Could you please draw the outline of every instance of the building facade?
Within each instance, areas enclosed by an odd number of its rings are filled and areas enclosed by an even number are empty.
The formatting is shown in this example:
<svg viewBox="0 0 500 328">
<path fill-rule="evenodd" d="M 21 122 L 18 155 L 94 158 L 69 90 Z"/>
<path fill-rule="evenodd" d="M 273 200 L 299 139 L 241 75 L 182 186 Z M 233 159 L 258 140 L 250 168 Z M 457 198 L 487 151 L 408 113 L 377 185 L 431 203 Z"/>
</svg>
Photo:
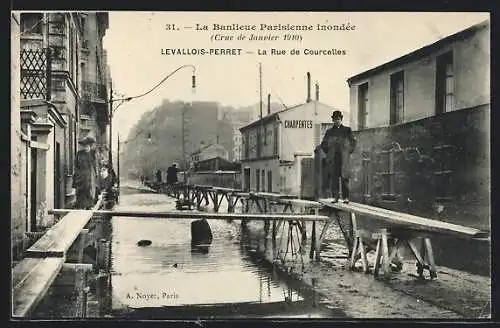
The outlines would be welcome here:
<svg viewBox="0 0 500 328">
<path fill-rule="evenodd" d="M 490 22 L 484 22 L 444 38 L 434 43 L 348 79 L 350 91 L 350 121 L 359 143 L 351 160 L 356 174 L 352 182 L 352 199 L 356 201 L 439 219 L 489 229 L 490 170 L 489 129 L 490 101 Z"/>
<path fill-rule="evenodd" d="M 60 13 L 56 12 L 18 12 L 19 32 L 12 32 L 12 52 L 19 60 L 18 88 L 12 88 L 13 92 L 19 93 L 19 103 L 17 110 L 20 114 L 20 127 L 22 145 L 20 171 L 22 176 L 21 193 L 22 200 L 16 200 L 22 203 L 24 222 L 21 230 L 25 232 L 33 232 L 51 225 L 54 217 L 47 214 L 49 208 L 67 208 L 72 206 L 75 200 L 75 193 L 72 183 L 75 156 L 80 125 L 80 116 L 83 105 L 83 86 L 81 62 L 87 61 L 81 52 L 85 38 L 85 16 L 100 16 L 102 28 L 107 28 L 107 14 L 91 13 L 84 14 L 73 12 Z M 98 137 L 102 133 L 97 130 L 94 134 Z M 14 77 L 11 85 L 16 86 Z"/>
<path fill-rule="evenodd" d="M 191 160 L 196 166 L 196 163 L 207 160 L 219 157 L 220 158 L 229 161 L 229 152 L 226 148 L 219 144 L 208 144 L 201 147 L 196 151 L 191 154 Z"/>
<path fill-rule="evenodd" d="M 302 169 L 301 163 L 303 158 L 313 158 L 314 150 L 319 144 L 328 127 L 332 125 L 331 114 L 337 109 L 319 102 L 319 96 L 317 92 L 316 100 L 309 100 L 303 104 L 272 113 L 241 128 L 242 140 L 242 154 L 241 158 L 242 178 L 242 185 L 245 190 L 275 192 L 300 196 Z M 343 116 L 347 117 L 345 111 Z"/>
<path fill-rule="evenodd" d="M 13 260 L 18 259 L 20 251 L 15 246 L 22 245 L 24 234 L 27 231 L 26 226 L 26 216 L 27 204 L 25 200 L 27 190 L 25 174 L 26 172 L 24 157 L 27 149 L 26 142 L 28 141 L 23 139 L 23 134 L 21 130 L 20 99 L 19 89 L 20 81 L 20 50 L 19 45 L 20 23 L 20 17 L 19 13 L 11 13 L 11 91 L 11 111 L 10 127 L 11 145 L 10 162 L 11 202 L 10 206 L 11 220 L 11 250 Z"/>
<path fill-rule="evenodd" d="M 348 82 L 350 90 L 350 123 L 352 128 L 357 130 L 380 127 L 405 123 L 445 113 L 490 103 L 489 71 L 490 67 L 489 34 L 489 25 L 485 22 L 440 40 L 437 42 L 350 78 Z"/>
<path fill-rule="evenodd" d="M 81 16 L 83 37 L 80 50 L 80 75 L 82 106 L 79 117 L 80 121 L 79 134 L 80 139 L 90 133 L 95 135 L 97 146 L 104 149 L 108 142 L 106 131 L 106 126 L 109 122 L 108 103 L 107 104 L 108 94 L 109 74 L 107 62 L 107 56 L 106 52 L 103 48 L 103 38 L 108 27 L 108 13 L 82 13 Z"/>
</svg>

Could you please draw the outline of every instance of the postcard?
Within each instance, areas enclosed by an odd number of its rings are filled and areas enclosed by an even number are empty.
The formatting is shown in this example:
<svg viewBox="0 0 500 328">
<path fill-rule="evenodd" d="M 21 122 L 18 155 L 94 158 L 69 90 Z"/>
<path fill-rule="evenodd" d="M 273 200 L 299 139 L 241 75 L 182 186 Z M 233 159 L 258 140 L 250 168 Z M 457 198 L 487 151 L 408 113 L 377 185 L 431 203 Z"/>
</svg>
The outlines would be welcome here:
<svg viewBox="0 0 500 328">
<path fill-rule="evenodd" d="M 490 14 L 482 12 L 254 12 L 74 11 L 11 11 L 11 184 L 12 320 L 106 319 L 113 320 L 309 319 L 397 319 L 470 320 L 491 318 L 490 89 Z"/>
</svg>

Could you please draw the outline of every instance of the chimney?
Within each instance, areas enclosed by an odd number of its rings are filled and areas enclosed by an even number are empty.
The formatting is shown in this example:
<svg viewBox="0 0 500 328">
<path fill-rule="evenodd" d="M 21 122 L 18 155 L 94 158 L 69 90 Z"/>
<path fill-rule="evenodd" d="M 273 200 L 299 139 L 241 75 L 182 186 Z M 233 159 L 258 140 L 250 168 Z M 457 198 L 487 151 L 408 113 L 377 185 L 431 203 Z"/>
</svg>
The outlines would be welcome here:
<svg viewBox="0 0 500 328">
<path fill-rule="evenodd" d="M 320 83 L 316 82 L 316 101 L 319 101 L 319 84 Z"/>
<path fill-rule="evenodd" d="M 307 72 L 307 98 L 306 102 L 308 103 L 311 102 L 311 92 L 310 88 L 311 80 L 310 72 Z"/>
<path fill-rule="evenodd" d="M 272 114 L 271 113 L 271 106 L 270 104 L 271 94 L 268 94 L 268 115 Z"/>
</svg>

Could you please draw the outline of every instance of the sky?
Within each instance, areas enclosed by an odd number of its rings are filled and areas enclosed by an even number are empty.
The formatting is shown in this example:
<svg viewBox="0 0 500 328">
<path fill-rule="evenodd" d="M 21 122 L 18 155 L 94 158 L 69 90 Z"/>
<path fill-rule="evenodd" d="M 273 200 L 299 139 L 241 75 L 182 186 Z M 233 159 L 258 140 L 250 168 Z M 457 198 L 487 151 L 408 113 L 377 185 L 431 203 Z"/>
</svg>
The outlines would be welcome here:
<svg viewBox="0 0 500 328">
<path fill-rule="evenodd" d="M 291 106 L 305 102 L 307 95 L 306 73 L 310 71 L 312 88 L 311 93 L 314 98 L 314 84 L 318 81 L 320 92 L 320 102 L 349 111 L 349 90 L 346 80 L 352 76 L 408 53 L 489 18 L 489 13 L 345 12 L 219 12 L 109 12 L 109 27 L 104 38 L 114 91 L 126 97 L 139 95 L 150 90 L 169 74 L 183 65 L 195 65 L 197 85 L 195 93 L 192 92 L 191 83 L 192 68 L 188 67 L 178 71 L 151 93 L 123 104 L 115 113 L 113 123 L 114 141 L 118 132 L 123 140 L 143 114 L 159 105 L 164 99 L 190 101 L 216 101 L 222 104 L 237 107 L 259 103 L 259 62 L 262 68 L 262 100 L 266 102 L 267 94 L 271 93 L 271 101 Z M 166 49 L 242 49 L 240 56 L 208 55 L 168 55 Z M 312 25 L 313 31 L 276 31 L 260 30 L 260 24 L 273 25 L 279 24 Z M 256 31 L 213 31 L 213 24 L 228 25 L 233 24 L 256 25 Z M 345 55 L 304 55 L 306 49 L 333 49 L 336 53 L 345 51 Z M 349 24 L 355 30 L 318 30 L 318 24 L 327 26 Z M 250 34 L 261 36 L 271 35 L 280 38 L 275 41 L 262 41 L 248 40 Z M 284 34 L 299 35 L 301 40 L 283 41 Z M 286 51 L 286 55 L 270 55 L 272 48 Z M 217 35 L 234 38 L 232 40 L 212 40 Z M 196 30 L 196 24 L 209 26 L 209 30 Z M 290 55 L 291 49 L 299 49 L 300 55 Z M 168 24 L 174 24 L 178 30 L 167 30 Z M 259 49 L 268 51 L 266 55 L 258 55 Z M 238 40 L 238 35 L 244 35 L 246 40 Z"/>
</svg>

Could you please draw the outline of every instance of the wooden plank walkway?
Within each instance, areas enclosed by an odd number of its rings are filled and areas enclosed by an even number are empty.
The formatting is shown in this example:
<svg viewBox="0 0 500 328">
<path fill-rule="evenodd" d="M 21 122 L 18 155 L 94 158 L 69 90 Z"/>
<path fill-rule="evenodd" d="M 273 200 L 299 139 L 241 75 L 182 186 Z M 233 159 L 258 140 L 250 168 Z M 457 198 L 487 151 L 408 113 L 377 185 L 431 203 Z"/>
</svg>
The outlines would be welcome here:
<svg viewBox="0 0 500 328">
<path fill-rule="evenodd" d="M 345 204 L 341 202 L 332 203 L 332 199 L 320 199 L 317 201 L 303 200 L 286 195 L 277 193 L 259 192 L 250 191 L 246 192 L 234 189 L 194 185 L 179 185 L 180 188 L 196 189 L 197 188 L 208 190 L 210 189 L 232 194 L 247 198 L 255 197 L 273 201 L 286 205 L 290 205 L 301 206 L 320 209 L 325 207 L 351 213 L 365 216 L 383 221 L 389 224 L 389 226 L 394 226 L 426 232 L 480 239 L 489 237 L 489 232 L 483 231 L 473 228 L 431 219 L 400 212 L 393 211 L 368 205 L 352 202 Z"/>
<path fill-rule="evenodd" d="M 40 301 L 44 296 L 46 292 L 57 276 L 64 263 L 65 258 L 27 258 L 22 261 L 13 268 L 12 273 L 12 317 L 26 317 L 30 315 L 32 310 L 37 306 Z"/>
<path fill-rule="evenodd" d="M 102 215 L 109 215 L 117 217 L 131 217 L 154 218 L 177 219 L 186 219 L 190 220 L 195 219 L 214 219 L 225 220 L 230 219 L 235 220 L 239 220 L 243 219 L 268 221 L 277 220 L 291 220 L 314 221 L 327 221 L 332 219 L 328 216 L 320 215 L 292 214 L 272 213 L 233 213 L 185 212 L 159 212 L 149 211 L 145 212 L 139 211 L 117 211 L 99 210 L 92 213 Z M 55 209 L 48 212 L 54 214 L 60 214 L 71 213 L 75 211 L 81 212 L 81 210 Z"/>
<path fill-rule="evenodd" d="M 473 238 L 484 238 L 489 233 L 473 228 L 444 222 L 430 219 L 409 214 L 403 213 L 353 202 L 347 204 L 340 202 L 332 203 L 332 199 L 320 199 L 319 203 L 327 207 L 343 211 L 365 216 L 383 221 L 393 226 L 405 227 L 411 229 L 429 232 L 459 236 Z"/>
<path fill-rule="evenodd" d="M 65 257 L 65 254 L 74 242 L 82 230 L 92 217 L 94 212 L 102 205 L 102 199 L 94 207 L 92 210 L 73 210 L 66 215 L 52 227 L 33 245 L 26 251 L 26 257 L 33 257 L 37 258 L 44 257 Z"/>
<path fill-rule="evenodd" d="M 103 203 L 102 194 L 97 203 L 92 210 L 77 210 L 66 215 L 43 235 L 34 245 L 27 250 L 25 258 L 12 269 L 12 317 L 28 317 L 46 293 L 61 269 L 66 259 L 66 253 L 83 229 L 92 216 L 94 211 L 101 207 Z"/>
</svg>

